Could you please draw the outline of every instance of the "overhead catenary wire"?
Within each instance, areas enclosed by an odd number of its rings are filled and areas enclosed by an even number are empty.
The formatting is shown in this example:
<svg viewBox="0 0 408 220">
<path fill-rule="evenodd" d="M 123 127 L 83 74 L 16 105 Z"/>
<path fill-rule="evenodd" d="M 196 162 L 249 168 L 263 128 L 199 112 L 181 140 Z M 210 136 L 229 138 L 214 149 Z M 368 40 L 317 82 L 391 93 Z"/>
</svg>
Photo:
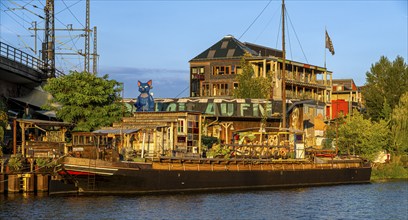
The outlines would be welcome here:
<svg viewBox="0 0 408 220">
<path fill-rule="evenodd" d="M 75 13 L 74 15 L 70 9 L 70 7 L 71 7 L 73 6 L 68 7 L 64 0 L 62 0 L 63 4 L 67 7 L 66 8 L 77 21 L 84 29 L 84 26 L 75 15 Z"/>
<path fill-rule="evenodd" d="M 27 3 L 26 5 L 20 5 L 13 1 L 9 0 L 9 2 L 19 7 L 18 9 L 27 11 L 36 16 L 42 19 L 44 19 L 44 17 L 32 11 L 25 7 L 27 5 L 31 3 Z M 8 10 L 14 10 L 12 9 L 8 8 L 10 9 Z M 28 23 L 30 23 L 29 21 Z"/>
</svg>

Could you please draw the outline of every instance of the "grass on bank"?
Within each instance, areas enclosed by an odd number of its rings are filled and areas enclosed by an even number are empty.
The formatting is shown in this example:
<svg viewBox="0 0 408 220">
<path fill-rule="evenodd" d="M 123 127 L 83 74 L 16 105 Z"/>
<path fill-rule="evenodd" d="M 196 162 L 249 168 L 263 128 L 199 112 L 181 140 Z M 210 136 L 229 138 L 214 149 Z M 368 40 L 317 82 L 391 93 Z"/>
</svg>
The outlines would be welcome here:
<svg viewBox="0 0 408 220">
<path fill-rule="evenodd" d="M 375 164 L 373 167 L 372 171 L 371 180 L 375 180 L 396 179 L 408 179 L 408 155 L 403 155 L 405 156 L 394 156 L 392 160 L 390 162 L 383 164 Z"/>
</svg>

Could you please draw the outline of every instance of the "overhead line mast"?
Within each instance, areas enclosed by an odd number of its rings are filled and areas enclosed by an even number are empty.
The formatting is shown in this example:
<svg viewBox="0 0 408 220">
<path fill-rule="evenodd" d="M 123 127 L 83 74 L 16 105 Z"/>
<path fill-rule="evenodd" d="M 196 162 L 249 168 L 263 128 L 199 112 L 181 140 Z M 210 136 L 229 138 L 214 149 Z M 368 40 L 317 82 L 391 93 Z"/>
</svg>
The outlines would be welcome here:
<svg viewBox="0 0 408 220">
<path fill-rule="evenodd" d="M 42 59 L 44 62 L 44 68 L 46 72 L 48 77 L 55 77 L 55 55 L 80 55 L 84 57 L 84 71 L 90 72 L 90 58 L 92 55 L 93 68 L 92 70 L 94 74 L 97 74 L 97 37 L 96 32 L 97 30 L 95 26 L 92 31 L 90 28 L 90 0 L 86 0 L 86 25 L 84 29 L 78 29 L 72 28 L 72 24 L 68 24 L 66 28 L 55 28 L 54 4 L 55 0 L 46 0 L 46 4 L 44 9 L 45 15 L 45 28 L 43 29 L 37 28 L 37 24 L 38 23 L 34 22 L 34 27 L 28 30 L 35 30 L 35 36 L 38 30 L 44 30 L 45 36 L 42 48 Z M 56 40 L 55 31 L 81 31 L 86 32 L 80 36 L 85 36 L 84 52 L 80 51 L 73 53 L 56 53 L 55 48 Z M 93 45 L 93 54 L 90 53 L 90 36 L 92 32 L 94 32 Z M 37 41 L 35 40 L 35 46 Z"/>
<path fill-rule="evenodd" d="M 46 0 L 46 4 L 44 9 L 46 17 L 45 26 L 45 37 L 44 42 L 42 48 L 42 56 L 45 66 L 45 70 L 48 77 L 55 77 L 55 31 L 54 4 L 54 0 Z"/>
<path fill-rule="evenodd" d="M 86 0 L 86 18 L 85 37 L 85 50 L 84 67 L 84 71 L 88 72 L 89 74 L 90 66 L 89 68 L 90 58 L 90 31 L 91 33 L 90 26 L 90 0 Z"/>
</svg>

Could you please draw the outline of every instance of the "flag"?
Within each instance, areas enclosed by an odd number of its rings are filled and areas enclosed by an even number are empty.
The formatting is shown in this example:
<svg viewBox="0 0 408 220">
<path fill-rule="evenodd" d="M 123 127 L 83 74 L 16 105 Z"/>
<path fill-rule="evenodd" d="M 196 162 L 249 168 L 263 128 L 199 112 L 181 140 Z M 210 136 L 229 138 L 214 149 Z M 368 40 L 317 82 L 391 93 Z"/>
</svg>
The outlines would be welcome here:
<svg viewBox="0 0 408 220">
<path fill-rule="evenodd" d="M 335 53 L 334 48 L 331 40 L 326 30 L 325 33 L 325 46 L 331 53 L 333 56 Z"/>
</svg>

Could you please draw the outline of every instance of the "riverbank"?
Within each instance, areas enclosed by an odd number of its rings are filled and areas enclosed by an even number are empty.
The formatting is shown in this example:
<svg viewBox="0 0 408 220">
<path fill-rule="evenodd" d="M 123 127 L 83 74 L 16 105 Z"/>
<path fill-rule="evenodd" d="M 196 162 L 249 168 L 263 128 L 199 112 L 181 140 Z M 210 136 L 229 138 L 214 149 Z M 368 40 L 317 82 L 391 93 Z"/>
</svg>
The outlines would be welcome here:
<svg viewBox="0 0 408 220">
<path fill-rule="evenodd" d="M 395 157 L 395 159 L 387 163 L 381 164 L 375 164 L 372 169 L 372 171 L 371 180 L 376 181 L 380 180 L 393 179 L 408 179 L 408 172 L 407 161 L 404 160 L 406 156 L 402 157 Z"/>
</svg>

